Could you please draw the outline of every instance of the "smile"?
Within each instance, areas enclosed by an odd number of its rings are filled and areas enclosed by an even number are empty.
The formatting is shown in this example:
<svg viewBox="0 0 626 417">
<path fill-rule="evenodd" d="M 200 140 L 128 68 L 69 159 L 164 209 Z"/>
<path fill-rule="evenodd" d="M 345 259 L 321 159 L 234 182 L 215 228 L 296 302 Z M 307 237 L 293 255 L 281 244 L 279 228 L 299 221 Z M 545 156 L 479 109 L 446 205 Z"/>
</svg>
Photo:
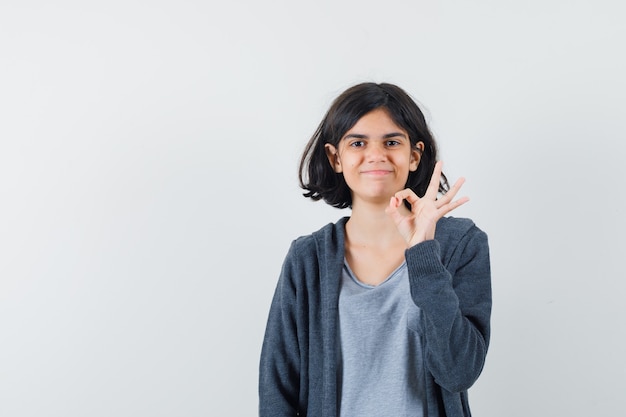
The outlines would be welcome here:
<svg viewBox="0 0 626 417">
<path fill-rule="evenodd" d="M 366 171 L 362 171 L 362 174 L 376 176 L 382 176 L 386 175 L 391 174 L 392 171 L 386 170 L 368 170 Z"/>
</svg>

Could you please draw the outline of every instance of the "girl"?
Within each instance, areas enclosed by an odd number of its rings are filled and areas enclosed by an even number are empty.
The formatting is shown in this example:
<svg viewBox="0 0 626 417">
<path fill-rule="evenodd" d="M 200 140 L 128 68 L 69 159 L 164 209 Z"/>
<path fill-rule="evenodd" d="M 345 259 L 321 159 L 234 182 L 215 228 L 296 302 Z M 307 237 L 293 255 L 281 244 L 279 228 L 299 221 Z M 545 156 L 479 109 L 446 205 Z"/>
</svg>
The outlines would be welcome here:
<svg viewBox="0 0 626 417">
<path fill-rule="evenodd" d="M 365 417 L 382 416 L 471 416 L 466 391 L 476 381 L 484 365 L 490 334 L 491 291 L 488 237 L 471 220 L 445 216 L 469 200 L 465 197 L 454 200 L 464 181 L 460 179 L 450 188 L 437 157 L 437 147 L 418 106 L 401 88 L 390 84 L 362 83 L 349 88 L 334 101 L 305 150 L 300 165 L 300 183 L 309 198 L 323 200 L 337 208 L 351 208 L 351 215 L 292 242 L 281 272 L 271 306 L 261 354 L 259 389 L 259 416 Z"/>
</svg>

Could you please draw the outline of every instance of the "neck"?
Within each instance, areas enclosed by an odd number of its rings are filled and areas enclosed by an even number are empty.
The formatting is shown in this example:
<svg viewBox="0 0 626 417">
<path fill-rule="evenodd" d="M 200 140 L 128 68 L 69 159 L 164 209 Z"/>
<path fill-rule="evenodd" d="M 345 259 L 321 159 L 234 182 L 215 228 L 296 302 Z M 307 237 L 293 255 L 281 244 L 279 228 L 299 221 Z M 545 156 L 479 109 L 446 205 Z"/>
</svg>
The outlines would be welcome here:
<svg viewBox="0 0 626 417">
<path fill-rule="evenodd" d="M 359 243 L 377 246 L 387 246 L 392 245 L 405 244 L 404 240 L 398 231 L 397 227 L 391 218 L 385 211 L 387 205 L 378 205 L 362 203 L 353 206 L 351 215 L 346 227 L 346 232 L 350 241 L 354 243 Z M 403 210 L 408 210 L 403 206 Z"/>
</svg>

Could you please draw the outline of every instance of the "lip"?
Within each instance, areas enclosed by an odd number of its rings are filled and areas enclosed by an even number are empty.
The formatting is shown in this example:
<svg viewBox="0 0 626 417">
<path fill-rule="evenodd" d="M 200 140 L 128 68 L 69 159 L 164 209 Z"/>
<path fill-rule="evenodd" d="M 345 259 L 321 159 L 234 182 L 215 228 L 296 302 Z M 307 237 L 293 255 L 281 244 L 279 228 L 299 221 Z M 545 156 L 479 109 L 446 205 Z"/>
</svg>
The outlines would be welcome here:
<svg viewBox="0 0 626 417">
<path fill-rule="evenodd" d="M 368 170 L 362 171 L 362 174 L 376 176 L 382 176 L 390 174 L 392 171 L 390 170 L 378 169 L 374 169 L 372 170 Z"/>
</svg>

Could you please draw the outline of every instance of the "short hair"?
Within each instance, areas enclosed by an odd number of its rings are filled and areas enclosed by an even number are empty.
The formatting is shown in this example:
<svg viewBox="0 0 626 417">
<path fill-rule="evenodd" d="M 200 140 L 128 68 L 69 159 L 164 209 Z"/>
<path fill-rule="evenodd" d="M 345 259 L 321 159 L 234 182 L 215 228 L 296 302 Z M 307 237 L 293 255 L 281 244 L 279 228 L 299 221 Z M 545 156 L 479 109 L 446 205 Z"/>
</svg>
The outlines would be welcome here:
<svg viewBox="0 0 626 417">
<path fill-rule="evenodd" d="M 361 117 L 376 109 L 384 108 L 395 123 L 407 131 L 412 148 L 419 142 L 423 142 L 424 148 L 417 171 L 410 171 L 405 188 L 411 188 L 420 198 L 425 194 L 437 161 L 437 145 L 423 114 L 416 102 L 401 88 L 393 84 L 368 82 L 351 86 L 335 99 L 315 132 L 307 144 L 301 158 L 299 169 L 299 184 L 305 191 L 303 195 L 316 201 L 322 199 L 331 206 L 338 208 L 352 207 L 352 194 L 341 173 L 336 173 L 328 159 L 325 148 L 326 143 L 337 147 L 346 132 L 354 126 Z M 450 189 L 447 179 L 442 172 L 439 188 L 439 192 L 444 193 Z"/>
</svg>

